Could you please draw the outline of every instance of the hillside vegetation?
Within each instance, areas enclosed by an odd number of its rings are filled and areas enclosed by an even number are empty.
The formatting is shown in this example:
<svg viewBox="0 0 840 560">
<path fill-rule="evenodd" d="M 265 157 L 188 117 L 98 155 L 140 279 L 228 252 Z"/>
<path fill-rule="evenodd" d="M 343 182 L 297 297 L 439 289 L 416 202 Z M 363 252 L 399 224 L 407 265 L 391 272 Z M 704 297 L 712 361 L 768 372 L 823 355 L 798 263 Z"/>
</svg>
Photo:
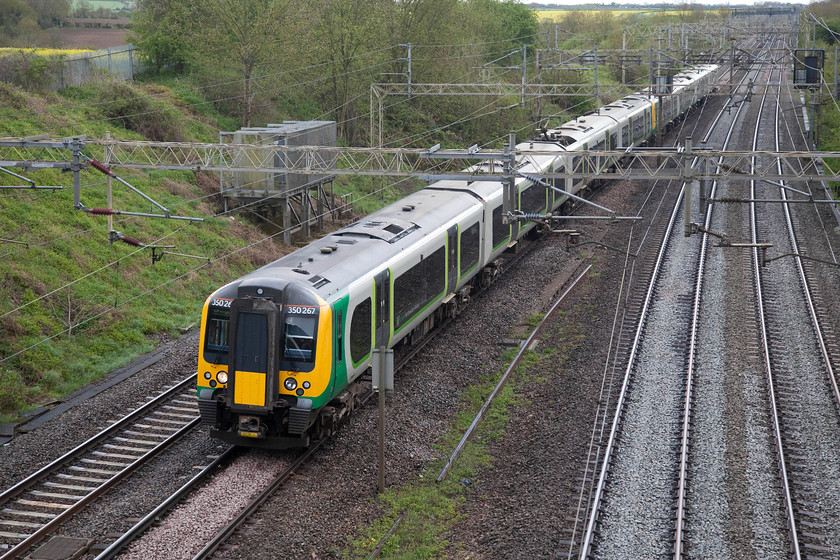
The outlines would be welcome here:
<svg viewBox="0 0 840 560">
<path fill-rule="evenodd" d="M 411 83 L 519 83 L 525 70 L 529 82 L 535 82 L 535 50 L 542 42 L 537 16 L 524 5 L 508 0 L 414 0 L 396 3 L 386 0 L 317 0 L 303 4 L 285 0 L 138 0 L 132 37 L 155 72 L 134 85 L 105 81 L 52 93 L 36 90 L 46 82 L 36 78 L 62 61 L 34 54 L 20 54 L 15 63 L 16 86 L 0 82 L 0 136 L 79 136 L 193 142 L 218 142 L 219 132 L 291 120 L 336 120 L 342 144 L 358 146 L 378 142 L 368 127 L 372 82 L 408 82 L 408 49 L 411 42 Z M 205 296 L 219 286 L 291 250 L 240 214 L 222 214 L 217 174 L 116 170 L 126 181 L 179 215 L 205 218 L 201 223 L 134 217 L 116 218 L 114 229 L 147 245 L 175 246 L 160 262 L 152 263 L 151 250 L 108 241 L 106 218 L 73 210 L 72 176 L 49 169 L 25 173 L 39 185 L 63 185 L 57 192 L 0 189 L 0 409 L 0 421 L 53 400 L 152 349 L 160 340 L 179 335 L 196 326 Z M 520 140 L 531 136 L 536 126 L 553 126 L 598 105 L 590 96 L 550 98 L 522 103 L 516 87 L 507 96 L 392 96 L 382 99 L 384 146 L 501 147 L 512 129 Z M 353 192 L 356 212 L 364 214 L 423 185 L 418 180 L 388 181 L 377 178 L 340 178 L 336 183 L 337 194 Z M 571 12 L 564 23 L 606 45 L 621 37 L 619 21 Z M 91 169 L 82 173 L 81 201 L 88 208 L 107 206 L 104 176 Z M 157 208 L 115 181 L 113 207 L 123 211 L 157 213 Z M 544 70 L 539 78 L 545 83 L 593 83 L 592 69 Z M 619 81 L 621 72 L 601 69 L 599 84 Z M 0 185 L 21 185 L 21 180 L 0 171 Z M 628 80 L 645 79 L 628 70 Z M 523 46 L 528 56 L 522 69 Z"/>
<path fill-rule="evenodd" d="M 800 37 L 801 48 L 811 48 L 812 42 L 816 38 L 815 48 L 824 50 L 825 54 L 823 78 L 824 83 L 821 89 L 822 108 L 819 129 L 818 149 L 826 151 L 840 152 L 840 105 L 837 100 L 837 94 L 834 84 L 840 81 L 837 77 L 838 62 L 835 58 L 836 47 L 840 41 L 840 3 L 827 1 L 810 4 L 806 11 L 820 20 L 818 25 L 810 18 Z M 832 182 L 835 197 L 840 196 L 840 184 Z M 828 162 L 835 170 L 839 162 L 835 159 Z M 802 90 L 806 96 L 815 96 L 813 92 Z"/>
<path fill-rule="evenodd" d="M 73 210 L 72 177 L 51 169 L 26 174 L 39 185 L 61 185 L 66 188 L 55 192 L 0 189 L 0 261 L 0 416 L 8 417 L 29 406 L 45 403 L 122 365 L 139 354 L 151 350 L 162 337 L 177 336 L 197 323 L 200 306 L 207 294 L 221 284 L 275 258 L 287 250 L 253 226 L 232 216 L 219 216 L 218 177 L 190 172 L 118 172 L 130 183 L 177 214 L 205 218 L 204 223 L 189 225 L 182 221 L 142 218 L 115 218 L 115 229 L 144 243 L 176 246 L 169 251 L 210 258 L 213 262 L 167 255 L 152 266 L 150 250 L 107 241 L 107 218 Z M 49 130 L 54 137 L 86 134 L 101 139 L 108 130 L 117 138 L 134 139 L 162 137 L 210 141 L 218 138 L 218 129 L 212 120 L 195 115 L 166 88 L 158 86 L 132 86 L 107 82 L 53 94 L 37 95 L 0 83 L 0 136 L 19 136 Z M 106 207 L 104 175 L 88 169 L 82 173 L 81 199 L 87 207 Z M 114 181 L 114 207 L 125 211 L 156 212 L 144 199 Z M 22 180 L 0 172 L 0 185 L 23 185 Z"/>
</svg>

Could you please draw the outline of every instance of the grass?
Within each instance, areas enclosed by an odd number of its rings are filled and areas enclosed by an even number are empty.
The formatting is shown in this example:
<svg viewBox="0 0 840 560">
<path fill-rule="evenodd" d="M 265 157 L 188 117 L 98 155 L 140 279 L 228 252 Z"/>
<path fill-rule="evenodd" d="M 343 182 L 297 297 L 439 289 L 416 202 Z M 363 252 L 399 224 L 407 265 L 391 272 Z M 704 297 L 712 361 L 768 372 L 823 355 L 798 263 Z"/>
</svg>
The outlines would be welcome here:
<svg viewBox="0 0 840 560">
<path fill-rule="evenodd" d="M 24 174 L 39 185 L 59 185 L 65 188 L 57 192 L 4 190 L 0 203 L 0 238 L 28 244 L 0 243 L 0 332 L 0 422 L 12 420 L 25 410 L 59 398 L 152 349 L 162 335 L 174 337 L 198 321 L 204 297 L 219 286 L 279 256 L 285 249 L 270 241 L 236 252 L 264 237 L 256 227 L 237 219 L 211 217 L 218 211 L 209 195 L 218 189 L 218 180 L 184 171 L 136 171 L 116 169 L 122 178 L 178 215 L 206 218 L 202 223 L 135 217 L 114 217 L 115 229 L 146 244 L 174 245 L 173 252 L 213 258 L 213 266 L 205 266 L 204 261 L 169 255 L 152 265 L 150 250 L 107 241 L 106 218 L 73 210 L 72 175 L 53 170 L 34 171 Z M 133 140 L 146 138 L 138 129 L 190 140 L 215 141 L 219 136 L 213 120 L 225 121 L 207 109 L 202 115 L 193 113 L 186 101 L 164 86 L 144 86 L 136 89 L 122 84 L 103 83 L 37 96 L 0 83 L 0 136 L 23 136 L 45 132 L 53 137 L 84 134 L 101 139 L 109 130 L 114 138 Z M 88 168 L 81 173 L 81 200 L 88 208 L 107 206 L 104 176 Z M 121 184 L 113 182 L 113 207 L 124 211 L 158 213 L 158 209 Z M 0 185 L 21 185 L 20 179 L 0 173 Z M 68 153 L 31 155 L 37 159 L 70 158 Z M 146 119 L 126 116 L 132 112 L 147 113 Z"/>
<path fill-rule="evenodd" d="M 562 368 L 569 350 L 582 343 L 582 337 L 567 326 L 558 327 L 557 333 L 564 342 L 561 349 L 548 346 L 525 352 L 520 363 L 489 408 L 472 439 L 466 443 L 462 453 L 454 463 L 446 479 L 438 484 L 436 480 L 445 463 L 444 458 L 429 464 L 417 479 L 402 486 L 391 488 L 377 498 L 384 513 L 370 525 L 360 527 L 356 535 L 351 538 L 343 554 L 345 558 L 366 558 L 400 515 L 405 514 L 404 520 L 382 547 L 381 558 L 408 560 L 440 558 L 461 548 L 459 543 L 450 541 L 452 529 L 464 517 L 461 508 L 469 497 L 481 496 L 482 488 L 473 481 L 479 472 L 493 467 L 494 460 L 489 447 L 504 437 L 512 413 L 530 405 L 522 393 L 524 389 L 547 381 L 550 377 L 543 372 Z M 448 458 L 499 379 L 506 367 L 484 376 L 461 396 L 458 411 L 449 430 L 435 446 L 440 456 Z M 518 352 L 514 349 L 502 356 L 502 363 L 509 364 Z M 529 325 L 539 323 L 544 315 L 536 313 L 525 320 Z"/>
<path fill-rule="evenodd" d="M 100 8 L 114 10 L 118 10 L 123 9 L 126 5 L 126 3 L 120 0 L 72 0 L 71 5 L 73 10 L 79 9 L 83 3 L 88 5 L 95 10 Z"/>
</svg>

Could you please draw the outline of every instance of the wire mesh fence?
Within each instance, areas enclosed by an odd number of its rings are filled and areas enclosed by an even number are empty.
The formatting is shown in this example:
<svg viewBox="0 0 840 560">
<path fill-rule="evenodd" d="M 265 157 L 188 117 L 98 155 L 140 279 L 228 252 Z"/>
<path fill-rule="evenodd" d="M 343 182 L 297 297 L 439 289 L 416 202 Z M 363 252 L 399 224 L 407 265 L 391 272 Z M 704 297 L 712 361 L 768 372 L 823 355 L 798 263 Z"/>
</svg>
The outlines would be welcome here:
<svg viewBox="0 0 840 560">
<path fill-rule="evenodd" d="M 125 45 L 69 56 L 65 58 L 60 72 L 56 74 L 51 89 L 58 90 L 66 87 L 77 86 L 93 81 L 105 79 L 131 80 L 135 74 L 145 71 L 146 67 L 139 59 L 137 49 L 134 45 Z"/>
</svg>

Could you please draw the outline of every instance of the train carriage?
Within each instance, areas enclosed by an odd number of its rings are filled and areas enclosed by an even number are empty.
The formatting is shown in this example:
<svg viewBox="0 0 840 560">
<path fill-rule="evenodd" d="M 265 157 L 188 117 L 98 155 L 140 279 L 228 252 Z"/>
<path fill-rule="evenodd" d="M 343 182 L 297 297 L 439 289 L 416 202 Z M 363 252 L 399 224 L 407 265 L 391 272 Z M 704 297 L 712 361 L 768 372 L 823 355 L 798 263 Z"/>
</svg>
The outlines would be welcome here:
<svg viewBox="0 0 840 560">
<path fill-rule="evenodd" d="M 202 313 L 197 390 L 202 421 L 211 426 L 211 435 L 234 444 L 276 448 L 304 446 L 330 432 L 355 403 L 361 375 L 370 367 L 373 348 L 392 347 L 427 333 L 441 318 L 453 314 L 476 285 L 484 285 L 497 274 L 496 259 L 536 227 L 535 221 L 503 223 L 503 185 L 497 181 L 439 181 L 438 182 L 218 289 L 207 299 Z M 517 152 L 557 152 L 522 159 L 516 184 L 519 208 L 533 215 L 555 210 L 568 198 L 527 177 L 553 172 L 589 172 L 568 151 L 611 150 L 639 145 L 700 99 L 699 87 L 709 82 L 716 67 L 711 65 L 676 76 L 674 88 L 682 93 L 661 118 L 657 98 L 643 93 L 636 93 L 542 134 L 541 139 L 516 145 Z M 547 181 L 567 192 L 578 193 L 589 180 L 574 178 Z M 612 162 L 596 163 L 601 169 Z"/>
</svg>

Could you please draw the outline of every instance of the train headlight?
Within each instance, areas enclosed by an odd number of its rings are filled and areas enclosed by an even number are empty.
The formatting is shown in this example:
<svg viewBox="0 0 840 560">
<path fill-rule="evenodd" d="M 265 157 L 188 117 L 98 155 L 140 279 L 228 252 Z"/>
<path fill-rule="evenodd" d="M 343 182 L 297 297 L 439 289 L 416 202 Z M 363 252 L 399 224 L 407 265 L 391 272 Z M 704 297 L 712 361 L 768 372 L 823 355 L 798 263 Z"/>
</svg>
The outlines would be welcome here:
<svg viewBox="0 0 840 560">
<path fill-rule="evenodd" d="M 204 378 L 210 380 L 212 376 L 211 372 L 207 371 L 209 372 L 205 372 L 204 377 Z"/>
<path fill-rule="evenodd" d="M 294 378 L 290 377 L 287 377 L 284 382 L 284 386 L 286 390 L 291 391 L 295 390 L 297 386 L 297 382 Z"/>
<path fill-rule="evenodd" d="M 222 384 L 226 384 L 228 381 L 228 376 L 227 372 L 222 371 L 217 374 L 217 378 L 218 382 Z"/>
</svg>

